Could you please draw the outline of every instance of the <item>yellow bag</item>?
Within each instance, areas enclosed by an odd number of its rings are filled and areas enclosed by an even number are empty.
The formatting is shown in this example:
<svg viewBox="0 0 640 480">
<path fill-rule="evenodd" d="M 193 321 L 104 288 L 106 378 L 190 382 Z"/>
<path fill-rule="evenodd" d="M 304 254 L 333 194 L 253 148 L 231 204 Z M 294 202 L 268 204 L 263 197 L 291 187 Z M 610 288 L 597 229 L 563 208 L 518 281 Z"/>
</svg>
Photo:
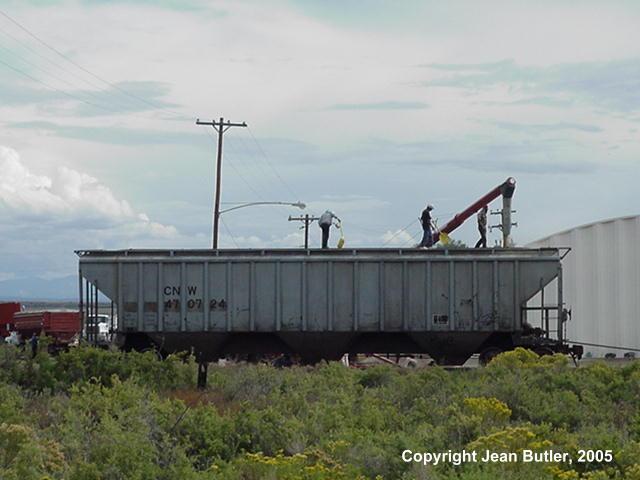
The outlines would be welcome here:
<svg viewBox="0 0 640 480">
<path fill-rule="evenodd" d="M 449 244 L 450 240 L 450 238 L 448 234 L 444 232 L 440 232 L 439 237 L 439 241 L 445 246 Z"/>
<path fill-rule="evenodd" d="M 342 228 L 342 224 L 340 223 L 338 226 L 341 235 L 340 238 L 337 243 L 337 247 L 338 249 L 342 249 L 344 246 L 345 242 L 344 233 Z"/>
</svg>

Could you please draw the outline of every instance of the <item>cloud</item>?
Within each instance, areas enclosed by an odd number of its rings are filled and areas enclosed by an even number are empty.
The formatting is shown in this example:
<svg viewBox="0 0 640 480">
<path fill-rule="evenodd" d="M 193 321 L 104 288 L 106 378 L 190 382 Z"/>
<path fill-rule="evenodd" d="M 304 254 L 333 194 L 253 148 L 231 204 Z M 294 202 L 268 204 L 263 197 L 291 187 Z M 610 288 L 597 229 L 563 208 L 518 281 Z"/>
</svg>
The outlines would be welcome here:
<svg viewBox="0 0 640 480">
<path fill-rule="evenodd" d="M 322 212 L 328 209 L 334 211 L 339 217 L 343 211 L 354 214 L 370 211 L 374 211 L 389 205 L 388 201 L 381 200 L 370 196 L 360 195 L 323 195 L 321 199 L 307 202 L 307 208 L 313 211 Z"/>
<path fill-rule="evenodd" d="M 165 99 L 171 95 L 171 85 L 165 82 L 149 81 L 128 81 L 114 82 L 108 85 L 86 75 L 69 76 L 64 70 L 62 76 L 51 72 L 44 76 L 44 85 L 30 80 L 25 82 L 23 77 L 17 74 L 18 81 L 5 77 L 0 80 L 0 99 L 4 106 L 37 106 L 46 112 L 60 116 L 87 117 L 116 115 L 154 111 L 160 111 L 168 118 L 179 116 L 171 110 L 181 106 Z M 23 71 L 27 70 L 14 59 L 8 59 L 8 62 Z M 28 75 L 38 79 L 43 75 L 36 71 L 30 71 Z"/>
<path fill-rule="evenodd" d="M 122 81 L 110 84 L 107 88 L 97 91 L 79 91 L 89 102 L 96 104 L 79 103 L 74 112 L 75 116 L 87 116 L 104 115 L 106 110 L 115 114 L 141 112 L 153 110 L 166 110 L 181 107 L 176 103 L 165 100 L 171 94 L 171 85 L 165 82 L 149 81 Z M 171 111 L 167 113 L 174 115 Z"/>
<path fill-rule="evenodd" d="M 425 109 L 429 107 L 429 105 L 423 102 L 413 101 L 386 101 L 382 102 L 362 103 L 355 103 L 337 104 L 327 108 L 330 110 L 402 110 Z"/>
<path fill-rule="evenodd" d="M 598 164 L 579 153 L 583 150 L 575 146 L 570 140 L 556 139 L 537 139 L 536 141 L 486 138 L 476 138 L 472 136 L 463 135 L 455 141 L 433 141 L 400 143 L 379 140 L 371 143 L 368 147 L 350 154 L 351 160 L 366 163 L 374 157 L 389 165 L 393 165 L 397 168 L 408 168 L 424 171 L 438 167 L 446 168 L 453 173 L 457 169 L 475 172 L 488 172 L 533 173 L 543 175 L 555 175 L 559 173 L 589 173 L 598 169 Z"/>
<path fill-rule="evenodd" d="M 59 167 L 54 177 L 32 173 L 23 163 L 15 150 L 0 145 L 0 170 L 3 174 L 0 180 L 0 223 L 6 223 L 18 218 L 22 223 L 35 222 L 52 226 L 86 228 L 94 230 L 107 230 L 113 228 L 127 229 L 140 235 L 161 238 L 171 238 L 177 236 L 177 231 L 173 226 L 152 222 L 144 213 L 136 212 L 126 200 L 118 200 L 110 189 L 91 176 L 63 166 Z"/>
<path fill-rule="evenodd" d="M 397 230 L 393 232 L 389 230 L 383 234 L 381 239 L 384 245 L 390 247 L 394 246 L 405 247 L 411 246 L 412 247 L 419 242 L 414 237 L 405 230 Z"/>
<path fill-rule="evenodd" d="M 469 89 L 480 89 L 507 85 L 512 92 L 535 94 L 555 94 L 562 97 L 622 112 L 631 112 L 640 110 L 640 57 L 621 60 L 575 63 L 562 63 L 549 66 L 522 66 L 511 60 L 472 64 L 441 64 L 435 63 L 427 65 L 437 76 L 424 82 L 423 86 L 434 87 L 449 87 Z"/>
<path fill-rule="evenodd" d="M 10 128 L 30 130 L 37 130 L 61 137 L 106 144 L 132 146 L 137 145 L 163 145 L 170 144 L 193 145 L 207 137 L 201 134 L 158 130 L 127 128 L 107 125 L 99 127 L 89 126 L 65 125 L 48 121 L 30 121 L 28 122 L 6 122 L 5 126 Z"/>
<path fill-rule="evenodd" d="M 521 106 L 532 105 L 552 107 L 560 107 L 564 108 L 573 106 L 575 105 L 575 101 L 569 99 L 549 96 L 536 96 L 534 97 L 527 97 L 511 101 L 487 101 L 479 102 L 484 105 L 491 106 Z"/>
<path fill-rule="evenodd" d="M 604 131 L 600 127 L 593 125 L 574 123 L 566 122 L 562 122 L 547 124 L 528 124 L 508 122 L 504 122 L 494 121 L 493 124 L 501 128 L 506 130 L 537 134 L 538 133 L 551 133 L 563 130 L 572 130 L 590 133 L 594 133 Z"/>
<path fill-rule="evenodd" d="M 202 0 L 82 0 L 82 3 L 89 5 L 106 5 L 118 3 L 136 5 L 141 5 L 178 11 L 187 11 L 200 12 L 206 10 L 210 7 L 209 3 Z M 223 15 L 222 11 L 215 10 L 218 15 Z"/>
</svg>

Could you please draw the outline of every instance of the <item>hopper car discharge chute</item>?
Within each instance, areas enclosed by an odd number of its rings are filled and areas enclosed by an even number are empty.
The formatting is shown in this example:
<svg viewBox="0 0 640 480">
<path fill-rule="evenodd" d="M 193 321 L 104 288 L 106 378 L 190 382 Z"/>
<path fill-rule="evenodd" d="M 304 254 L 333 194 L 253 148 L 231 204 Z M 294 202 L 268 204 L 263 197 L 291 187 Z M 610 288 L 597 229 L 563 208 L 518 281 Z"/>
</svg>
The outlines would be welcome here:
<svg viewBox="0 0 640 480">
<path fill-rule="evenodd" d="M 116 342 L 124 349 L 146 350 L 153 347 L 163 354 L 191 350 L 201 364 L 226 356 L 290 354 L 305 362 L 339 359 L 345 353 L 429 354 L 438 364 L 460 365 L 476 352 L 485 360 L 499 352 L 521 346 L 543 353 L 559 352 L 580 355 L 579 347 L 570 347 L 563 340 L 563 327 L 566 316 L 562 299 L 562 267 L 559 249 L 438 249 L 422 250 L 409 249 L 150 250 L 78 251 L 80 280 L 80 308 L 86 318 L 92 314 L 99 291 L 113 302 L 117 311 Z M 534 329 L 527 320 L 530 300 L 552 282 L 557 279 L 557 302 L 546 306 L 551 321 Z"/>
</svg>

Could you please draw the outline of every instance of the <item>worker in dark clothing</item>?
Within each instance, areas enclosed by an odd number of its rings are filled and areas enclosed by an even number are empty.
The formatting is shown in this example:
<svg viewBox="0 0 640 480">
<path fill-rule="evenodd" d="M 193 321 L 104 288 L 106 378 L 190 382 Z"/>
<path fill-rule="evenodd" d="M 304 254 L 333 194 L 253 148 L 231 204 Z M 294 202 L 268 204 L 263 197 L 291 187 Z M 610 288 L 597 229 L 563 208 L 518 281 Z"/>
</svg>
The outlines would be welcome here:
<svg viewBox="0 0 640 480">
<path fill-rule="evenodd" d="M 322 231 L 322 249 L 328 249 L 329 234 L 330 228 L 333 223 L 333 220 L 336 219 L 338 223 L 342 221 L 331 211 L 327 209 L 319 218 L 318 223 Z M 335 225 L 338 226 L 338 224 Z"/>
<path fill-rule="evenodd" d="M 436 229 L 432 222 L 431 213 L 434 207 L 432 205 L 428 204 L 423 211 L 420 218 L 423 230 L 423 236 L 420 244 L 416 247 L 421 248 L 427 248 L 432 246 L 435 242 L 433 237 Z"/>
<path fill-rule="evenodd" d="M 488 206 L 485 205 L 477 214 L 477 219 L 478 229 L 480 234 L 480 238 L 476 244 L 475 243 L 475 248 L 481 248 L 479 247 L 486 248 L 487 246 L 487 240 L 486 236 L 487 228 L 487 218 Z"/>
<path fill-rule="evenodd" d="M 32 352 L 32 356 L 34 359 L 37 354 L 38 348 L 38 336 L 34 332 L 31 338 L 30 343 Z"/>
</svg>

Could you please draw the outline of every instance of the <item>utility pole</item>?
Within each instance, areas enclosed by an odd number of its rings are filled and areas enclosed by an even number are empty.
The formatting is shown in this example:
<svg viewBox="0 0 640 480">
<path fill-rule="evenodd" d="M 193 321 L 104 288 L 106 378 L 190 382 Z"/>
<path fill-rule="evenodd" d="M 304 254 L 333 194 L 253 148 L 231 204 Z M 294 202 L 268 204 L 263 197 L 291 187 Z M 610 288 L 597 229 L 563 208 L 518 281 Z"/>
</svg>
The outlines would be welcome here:
<svg viewBox="0 0 640 480">
<path fill-rule="evenodd" d="M 305 239 L 304 248 L 308 250 L 309 238 L 309 225 L 314 221 L 319 220 L 319 217 L 311 216 L 307 213 L 305 216 L 295 217 L 289 216 L 288 221 L 301 221 L 305 223 L 303 227 L 305 231 Z"/>
<path fill-rule="evenodd" d="M 213 227 L 213 236 L 212 245 L 213 249 L 218 249 L 218 239 L 220 208 L 221 182 L 222 164 L 222 155 L 223 135 L 230 127 L 247 127 L 246 122 L 238 123 L 234 123 L 227 121 L 225 124 L 223 117 L 220 117 L 219 121 L 202 122 L 198 119 L 196 121 L 196 125 L 204 125 L 213 127 L 218 134 L 217 166 L 216 169 L 216 185 L 214 206 Z"/>
</svg>

